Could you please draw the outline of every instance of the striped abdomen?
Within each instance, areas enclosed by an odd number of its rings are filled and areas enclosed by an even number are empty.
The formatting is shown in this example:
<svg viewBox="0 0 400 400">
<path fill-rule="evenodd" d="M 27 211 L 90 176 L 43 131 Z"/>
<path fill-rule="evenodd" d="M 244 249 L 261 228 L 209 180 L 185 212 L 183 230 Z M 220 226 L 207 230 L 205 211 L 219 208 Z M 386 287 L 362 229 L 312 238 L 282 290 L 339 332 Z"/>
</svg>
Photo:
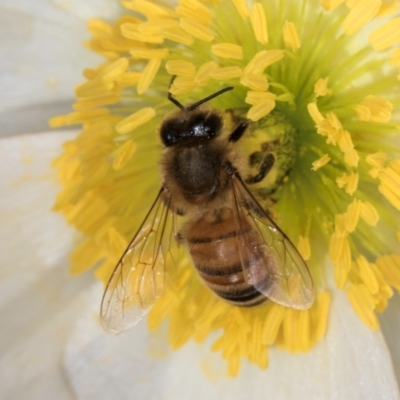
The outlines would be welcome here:
<svg viewBox="0 0 400 400">
<path fill-rule="evenodd" d="M 268 299 L 245 281 L 239 253 L 239 245 L 241 240 L 243 240 L 243 234 L 248 235 L 252 235 L 251 228 L 247 223 L 247 230 L 243 233 L 237 229 L 230 209 L 225 208 L 221 210 L 216 210 L 208 212 L 197 221 L 192 223 L 187 227 L 186 234 L 186 241 L 194 263 L 201 277 L 206 283 L 217 295 L 235 306 L 240 306 L 251 307 L 262 303 Z"/>
</svg>

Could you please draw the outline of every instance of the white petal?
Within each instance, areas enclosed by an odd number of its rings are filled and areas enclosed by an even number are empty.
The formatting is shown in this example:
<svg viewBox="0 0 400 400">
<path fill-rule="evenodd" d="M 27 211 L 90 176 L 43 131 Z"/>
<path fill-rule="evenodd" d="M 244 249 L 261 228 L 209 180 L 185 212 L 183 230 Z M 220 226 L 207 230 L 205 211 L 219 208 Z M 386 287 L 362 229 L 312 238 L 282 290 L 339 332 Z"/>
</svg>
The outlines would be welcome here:
<svg viewBox="0 0 400 400">
<path fill-rule="evenodd" d="M 246 364 L 236 379 L 225 379 L 225 365 L 218 354 L 210 354 L 211 339 L 201 346 L 191 343 L 174 353 L 168 348 L 165 329 L 155 337 L 148 333 L 145 323 L 141 323 L 132 331 L 117 337 L 108 336 L 102 332 L 96 319 L 86 317 L 82 319 L 68 345 L 65 361 L 67 376 L 79 398 L 107 399 L 114 397 L 121 399 L 203 399 L 207 398 L 223 400 L 248 398 L 253 400 L 264 399 L 400 399 L 389 355 L 381 334 L 372 332 L 355 315 L 343 293 L 338 291 L 334 295 L 328 335 L 317 347 L 307 354 L 291 355 L 275 349 L 270 352 L 270 368 L 264 372 L 254 366 Z M 99 298 L 99 292 L 93 298 Z"/>
<path fill-rule="evenodd" d="M 27 0 L 23 1 L 1 0 L 0 9 L 0 86 L 1 90 L 0 103 L 0 118 L 2 125 L 0 136 L 30 132 L 37 132 L 43 129 L 48 129 L 47 120 L 52 116 L 70 111 L 73 97 L 73 88 L 82 81 L 82 69 L 97 65 L 103 59 L 83 47 L 82 43 L 90 38 L 86 28 L 87 19 L 92 17 L 105 18 L 111 20 L 116 16 L 120 6 L 118 1 L 108 0 L 75 1 L 65 0 Z"/>
<path fill-rule="evenodd" d="M 60 134 L 52 132 L 44 135 L 30 135 L 0 140 L 0 208 L 1 212 L 0 223 L 0 319 L 1 323 L 0 340 L 0 399 L 73 399 L 74 397 L 63 375 L 60 362 L 64 351 L 64 344 L 84 300 L 86 287 L 93 283 L 93 277 L 88 274 L 72 278 L 68 273 L 68 257 L 77 234 L 66 225 L 62 217 L 50 211 L 56 193 L 59 189 L 56 184 L 55 173 L 49 166 L 50 160 L 60 152 L 61 142 L 71 138 L 71 134 L 66 133 Z"/>
<path fill-rule="evenodd" d="M 400 342 L 399 338 L 400 326 L 400 297 L 398 293 L 395 293 L 393 297 L 390 300 L 387 310 L 383 313 L 379 315 L 379 319 L 381 324 L 383 333 L 387 343 L 393 362 L 394 368 L 396 373 L 397 379 L 400 383 Z"/>
</svg>

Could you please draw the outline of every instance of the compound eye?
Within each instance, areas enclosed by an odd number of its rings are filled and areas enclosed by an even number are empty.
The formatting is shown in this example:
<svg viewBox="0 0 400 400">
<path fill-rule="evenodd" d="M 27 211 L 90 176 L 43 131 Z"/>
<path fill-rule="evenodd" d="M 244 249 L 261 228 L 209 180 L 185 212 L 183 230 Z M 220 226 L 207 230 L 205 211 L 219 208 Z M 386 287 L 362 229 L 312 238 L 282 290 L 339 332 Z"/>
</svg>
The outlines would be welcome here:
<svg viewBox="0 0 400 400">
<path fill-rule="evenodd" d="M 162 143 L 166 146 L 171 146 L 175 144 L 179 141 L 180 137 L 180 135 L 178 132 L 178 126 L 172 121 L 166 121 L 161 127 L 160 131 L 160 135 Z"/>
<path fill-rule="evenodd" d="M 210 114 L 204 122 L 204 128 L 207 133 L 210 133 L 210 136 L 213 136 L 217 134 L 222 127 L 222 122 L 221 117 L 215 114 Z"/>
</svg>

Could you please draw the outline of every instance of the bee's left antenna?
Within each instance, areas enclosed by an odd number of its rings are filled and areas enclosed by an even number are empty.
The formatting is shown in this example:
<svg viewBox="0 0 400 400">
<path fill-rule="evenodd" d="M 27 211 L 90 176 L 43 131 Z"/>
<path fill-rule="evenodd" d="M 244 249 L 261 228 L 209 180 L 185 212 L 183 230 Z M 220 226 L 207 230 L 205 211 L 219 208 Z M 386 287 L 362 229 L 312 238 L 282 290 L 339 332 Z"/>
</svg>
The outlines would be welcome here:
<svg viewBox="0 0 400 400">
<path fill-rule="evenodd" d="M 168 91 L 168 99 L 174 104 L 182 110 L 186 108 L 177 100 L 173 97 L 172 96 L 170 92 L 170 89 L 176 77 L 176 75 L 173 75 L 171 79 Z"/>
</svg>

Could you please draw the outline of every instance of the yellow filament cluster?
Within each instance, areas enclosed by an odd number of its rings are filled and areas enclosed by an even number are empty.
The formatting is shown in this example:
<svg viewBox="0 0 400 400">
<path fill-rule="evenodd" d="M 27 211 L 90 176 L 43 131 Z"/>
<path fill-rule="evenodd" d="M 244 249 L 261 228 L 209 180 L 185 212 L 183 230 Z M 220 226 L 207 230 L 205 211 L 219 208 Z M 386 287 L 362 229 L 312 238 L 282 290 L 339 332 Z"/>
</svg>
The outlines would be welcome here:
<svg viewBox="0 0 400 400">
<path fill-rule="evenodd" d="M 324 216 L 324 239 L 313 238 L 313 227 L 295 232 L 299 252 L 312 266 L 316 256 L 315 245 L 327 245 L 334 268 L 336 286 L 345 290 L 351 303 L 363 321 L 372 328 L 379 326 L 375 314 L 384 310 L 394 288 L 400 289 L 400 255 L 390 254 L 368 259 L 358 251 L 358 240 L 362 240 L 366 229 L 378 229 L 388 215 L 376 199 L 362 192 L 366 179 L 373 182 L 389 206 L 400 211 L 400 158 L 392 157 L 389 150 L 376 148 L 361 140 L 365 132 L 380 135 L 398 114 L 396 96 L 363 92 L 354 102 L 352 97 L 341 99 L 340 70 L 327 77 L 329 70 L 319 70 L 318 56 L 310 48 L 308 35 L 295 13 L 270 15 L 271 2 L 236 0 L 221 2 L 208 2 L 197 0 L 180 0 L 177 7 L 171 8 L 149 0 L 123 0 L 123 6 L 140 16 L 124 15 L 112 25 L 98 19 L 88 22 L 92 38 L 86 45 L 107 59 L 98 66 L 84 71 L 86 81 L 75 88 L 76 101 L 70 114 L 53 118 L 49 123 L 54 127 L 79 123 L 84 127 L 77 139 L 64 145 L 64 154 L 53 163 L 64 186 L 53 207 L 88 237 L 71 254 L 72 273 L 81 272 L 97 264 L 96 276 L 106 281 L 133 233 L 122 216 L 142 214 L 151 202 L 148 193 L 159 183 L 156 174 L 156 144 L 149 139 L 170 105 L 165 96 L 172 76 L 176 76 L 169 91 L 175 95 L 209 95 L 209 86 L 235 85 L 233 99 L 244 109 L 251 121 L 260 121 L 284 101 L 290 113 L 296 113 L 296 120 L 315 127 L 320 147 L 303 142 L 297 160 L 302 175 L 321 181 L 325 185 L 319 196 L 324 197 L 325 189 L 339 194 L 336 210 L 325 215 L 318 203 L 315 211 Z M 192 338 L 201 343 L 212 331 L 221 333 L 212 350 L 220 351 L 228 363 L 230 376 L 237 376 L 243 356 L 265 369 L 268 365 L 268 346 L 274 345 L 292 352 L 306 352 L 323 337 L 327 327 L 330 294 L 323 291 L 323 274 L 315 271 L 316 303 L 307 311 L 291 310 L 270 302 L 254 309 L 244 310 L 233 307 L 220 300 L 200 282 L 193 269 L 183 257 L 171 288 L 156 304 L 148 320 L 151 329 L 156 329 L 164 318 L 170 320 L 169 342 L 176 349 Z M 377 17 L 389 16 L 399 9 L 398 2 L 383 2 L 379 0 L 320 0 L 324 10 L 343 9 L 347 15 L 341 20 L 346 39 L 373 21 L 377 26 L 369 37 L 371 50 L 390 53 L 390 66 L 400 68 L 400 48 L 389 48 L 400 43 L 400 17 L 380 22 Z M 234 12 L 234 24 L 243 24 L 246 39 L 233 35 L 231 26 L 223 27 L 226 16 L 222 4 Z M 315 62 L 308 81 L 302 69 Z M 302 142 L 302 124 L 299 124 L 296 140 Z M 394 238 L 400 241 L 400 231 L 396 224 Z M 291 174 L 288 187 L 297 190 Z M 303 166 L 303 151 L 309 156 Z M 300 115 L 307 104 L 308 115 Z M 220 98 L 230 108 L 227 97 Z M 305 6 L 303 18 L 310 11 Z M 305 86 L 295 89 L 299 81 Z M 279 25 L 274 19 L 279 15 Z"/>
<path fill-rule="evenodd" d="M 150 313 L 148 321 L 149 329 L 154 330 L 158 328 L 164 319 L 170 316 L 169 339 L 172 347 L 176 349 L 180 347 L 191 337 L 201 343 L 210 331 L 222 332 L 220 336 L 213 344 L 212 351 L 221 351 L 222 357 L 228 361 L 228 372 L 230 376 L 235 376 L 239 373 L 241 359 L 245 357 L 263 369 L 268 367 L 268 346 L 276 345 L 293 353 L 306 352 L 324 336 L 327 327 L 329 310 L 331 299 L 329 293 L 322 291 L 318 293 L 316 300 L 311 309 L 305 311 L 291 310 L 271 302 L 253 309 L 240 309 L 219 301 L 215 295 L 209 295 L 208 289 L 200 285 L 193 287 L 188 290 L 187 286 L 192 278 L 193 270 L 189 268 L 184 268 L 181 262 L 179 276 L 174 279 L 174 290 L 169 291 L 157 303 Z M 177 312 L 174 306 L 178 304 L 192 304 L 191 300 L 194 295 L 197 300 L 197 310 L 186 307 Z"/>
</svg>

